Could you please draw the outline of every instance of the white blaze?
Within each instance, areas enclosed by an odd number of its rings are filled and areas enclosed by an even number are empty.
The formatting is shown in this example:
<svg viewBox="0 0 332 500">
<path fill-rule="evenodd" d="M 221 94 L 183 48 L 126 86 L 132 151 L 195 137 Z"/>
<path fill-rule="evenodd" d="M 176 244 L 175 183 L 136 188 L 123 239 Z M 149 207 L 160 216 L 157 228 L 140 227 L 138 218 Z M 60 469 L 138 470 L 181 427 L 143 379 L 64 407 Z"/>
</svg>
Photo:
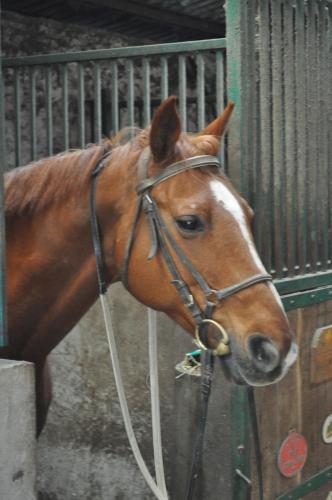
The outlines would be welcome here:
<svg viewBox="0 0 332 500">
<path fill-rule="evenodd" d="M 247 245 L 249 253 L 261 273 L 266 271 L 257 252 L 248 229 L 245 214 L 240 204 L 234 195 L 221 181 L 215 179 L 210 181 L 210 185 L 213 195 L 218 202 L 222 204 L 223 208 L 227 210 L 234 219 L 238 226 Z"/>
</svg>

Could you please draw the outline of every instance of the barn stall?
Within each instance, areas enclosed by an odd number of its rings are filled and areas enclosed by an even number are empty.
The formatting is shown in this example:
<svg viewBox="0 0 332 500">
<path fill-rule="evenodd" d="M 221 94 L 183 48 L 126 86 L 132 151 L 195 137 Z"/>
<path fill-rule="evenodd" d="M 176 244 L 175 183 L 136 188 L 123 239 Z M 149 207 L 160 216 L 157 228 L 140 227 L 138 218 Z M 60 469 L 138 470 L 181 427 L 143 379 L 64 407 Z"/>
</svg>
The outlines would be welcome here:
<svg viewBox="0 0 332 500">
<path fill-rule="evenodd" d="M 226 38 L 115 48 L 92 51 L 10 57 L 3 59 L 5 142 L 5 167 L 12 167 L 70 148 L 83 146 L 128 125 L 147 126 L 159 101 L 172 93 L 178 96 L 180 114 L 189 131 L 196 131 L 220 112 L 229 98 L 237 104 L 228 136 L 226 153 L 221 153 L 228 174 L 255 210 L 255 235 L 257 246 L 267 268 L 274 278 L 295 331 L 300 348 L 299 361 L 286 378 L 277 385 L 255 391 L 257 405 L 265 498 L 305 498 L 326 499 L 332 490 L 330 427 L 332 408 L 332 347 L 330 298 L 332 294 L 331 251 L 331 80 L 331 3 L 326 1 L 255 1 L 241 2 L 229 0 L 226 9 Z M 95 306 L 51 357 L 55 381 L 55 398 L 48 424 L 39 443 L 39 494 L 41 498 L 149 498 L 132 460 L 121 425 L 98 306 Z M 200 498 L 244 498 L 249 496 L 248 477 L 253 481 L 252 499 L 258 498 L 256 472 L 246 390 L 229 383 L 218 372 L 209 412 Z M 161 317 L 159 327 L 162 415 L 167 481 L 171 498 L 183 498 L 191 454 L 199 394 L 199 377 L 178 376 L 174 368 L 192 348 L 190 341 L 165 318 Z M 147 349 L 145 337 L 145 311 L 119 287 L 109 294 L 116 319 L 122 364 L 139 440 L 151 465 L 147 388 Z M 224 20 L 223 10 L 218 3 L 220 23 Z"/>
</svg>

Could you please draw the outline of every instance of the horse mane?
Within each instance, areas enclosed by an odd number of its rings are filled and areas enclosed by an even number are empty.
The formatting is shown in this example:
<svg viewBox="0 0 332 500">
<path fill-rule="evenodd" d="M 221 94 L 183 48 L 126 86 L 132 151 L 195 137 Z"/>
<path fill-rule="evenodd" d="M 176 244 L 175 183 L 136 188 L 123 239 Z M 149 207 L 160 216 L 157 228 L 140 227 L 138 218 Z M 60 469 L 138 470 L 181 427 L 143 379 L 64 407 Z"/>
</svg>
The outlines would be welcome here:
<svg viewBox="0 0 332 500">
<path fill-rule="evenodd" d="M 79 194 L 90 184 L 92 172 L 101 157 L 108 151 L 112 149 L 124 149 L 123 154 L 127 155 L 130 149 L 138 147 L 144 147 L 148 138 L 144 131 L 124 129 L 111 139 L 103 139 L 100 144 L 92 144 L 83 149 L 68 151 L 31 163 L 25 166 L 16 168 L 5 174 L 5 212 L 6 216 L 30 214 L 43 210 L 52 203 L 60 201 L 75 193 Z"/>
<path fill-rule="evenodd" d="M 17 215 L 31 214 L 45 209 L 52 203 L 57 203 L 75 194 L 79 195 L 90 184 L 92 172 L 101 157 L 108 151 L 113 150 L 112 155 L 118 162 L 128 161 L 129 154 L 143 150 L 149 143 L 149 129 L 140 129 L 131 127 L 123 129 L 111 139 L 103 139 L 100 144 L 90 144 L 87 148 L 64 152 L 15 169 L 5 174 L 5 213 L 7 217 Z M 213 154 L 219 139 L 212 136 L 189 136 L 183 133 L 180 140 L 181 150 L 187 157 L 196 154 Z"/>
</svg>

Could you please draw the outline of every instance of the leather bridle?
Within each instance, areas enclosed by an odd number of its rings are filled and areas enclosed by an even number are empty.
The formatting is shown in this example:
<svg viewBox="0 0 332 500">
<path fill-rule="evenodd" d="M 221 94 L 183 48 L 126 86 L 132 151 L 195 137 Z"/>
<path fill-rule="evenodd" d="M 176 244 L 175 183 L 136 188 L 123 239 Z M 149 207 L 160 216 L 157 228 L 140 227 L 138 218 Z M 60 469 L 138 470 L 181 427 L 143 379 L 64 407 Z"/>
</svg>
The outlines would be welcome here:
<svg viewBox="0 0 332 500">
<path fill-rule="evenodd" d="M 211 287 L 192 263 L 175 239 L 164 220 L 157 203 L 152 194 L 152 188 L 184 171 L 210 166 L 222 168 L 218 157 L 207 155 L 197 156 L 175 162 L 163 169 L 160 173 L 153 177 L 148 176 L 149 160 L 151 156 L 148 146 L 141 154 L 138 165 L 138 176 L 139 180 L 136 190 L 138 197 L 136 211 L 123 262 L 122 279 L 124 284 L 128 289 L 128 271 L 132 248 L 137 235 L 137 226 L 141 213 L 144 212 L 149 228 L 151 243 L 151 247 L 147 260 L 153 259 L 160 250 L 172 277 L 172 283 L 175 287 L 183 303 L 189 310 L 196 325 L 196 341 L 203 350 L 207 348 L 203 325 L 212 324 L 221 334 L 221 339 L 218 346 L 213 352 L 217 355 L 224 355 L 230 352 L 228 335 L 224 328 L 218 323 L 212 319 L 213 310 L 221 301 L 247 288 L 259 283 L 271 281 L 272 277 L 266 273 L 257 274 L 229 287 L 216 290 Z M 202 312 L 189 287 L 182 277 L 169 248 L 175 253 L 189 273 L 199 286 L 205 296 L 205 306 Z"/>
<path fill-rule="evenodd" d="M 230 348 L 228 334 L 221 324 L 212 319 L 214 309 L 221 301 L 243 290 L 259 283 L 272 281 L 271 275 L 264 273 L 256 274 L 228 287 L 216 290 L 211 287 L 195 267 L 177 242 L 167 226 L 162 216 L 157 203 L 152 195 L 152 191 L 155 186 L 184 171 L 209 166 L 221 168 L 220 160 L 216 157 L 209 155 L 196 156 L 173 163 L 167 167 L 160 173 L 153 177 L 148 176 L 149 159 L 152 155 L 148 146 L 141 154 L 138 164 L 137 205 L 131 231 L 128 240 L 123 261 L 122 272 L 122 282 L 128 289 L 128 275 L 131 253 L 137 233 L 137 227 L 140 217 L 143 211 L 148 223 L 151 241 L 151 248 L 147 259 L 152 260 L 160 250 L 172 277 L 172 283 L 175 287 L 183 303 L 190 311 L 196 326 L 195 335 L 197 343 L 203 352 L 201 389 L 202 397 L 202 407 L 194 449 L 190 478 L 187 491 L 186 500 L 193 498 L 199 473 L 207 411 L 213 371 L 213 355 L 222 356 L 230 353 Z M 106 293 L 107 285 L 101 237 L 96 209 L 96 190 L 98 175 L 105 167 L 111 153 L 109 151 L 101 157 L 92 173 L 92 184 L 90 194 L 90 205 L 92 236 L 97 269 L 99 291 L 102 296 Z M 174 259 L 169 250 L 169 246 L 199 286 L 205 297 L 205 307 L 202 312 L 188 286 L 183 279 Z M 248 388 L 248 392 L 256 444 L 258 443 L 256 452 L 259 483 L 259 498 L 263 499 L 261 464 L 259 453 L 259 440 L 252 388 Z M 217 348 L 213 350 L 208 347 L 207 338 L 207 327 L 210 323 L 221 333 L 221 338 Z M 247 479 L 243 474 L 239 473 L 240 477 Z"/>
</svg>

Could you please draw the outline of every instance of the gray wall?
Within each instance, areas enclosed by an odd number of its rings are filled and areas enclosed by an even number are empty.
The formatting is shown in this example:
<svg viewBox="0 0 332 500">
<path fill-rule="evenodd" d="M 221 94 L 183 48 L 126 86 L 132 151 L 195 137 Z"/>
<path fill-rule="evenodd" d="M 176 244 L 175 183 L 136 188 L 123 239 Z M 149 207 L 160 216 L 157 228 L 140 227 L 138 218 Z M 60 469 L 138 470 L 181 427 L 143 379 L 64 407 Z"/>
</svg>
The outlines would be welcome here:
<svg viewBox="0 0 332 500">
<path fill-rule="evenodd" d="M 0 408 L 0 500 L 36 500 L 36 495 L 35 485 L 36 471 L 35 413 L 34 394 L 34 369 L 31 363 L 6 360 L 0 359 L 0 385 L 1 389 Z"/>
<path fill-rule="evenodd" d="M 121 418 L 99 306 L 96 304 L 50 356 L 54 385 L 54 397 L 47 424 L 38 442 L 38 488 L 40 500 L 67 500 L 75 498 L 82 500 L 146 500 L 152 497 L 141 478 L 130 451 Z M 162 425 L 168 487 L 173 500 L 183 500 L 194 435 L 199 394 L 199 379 L 187 376 L 176 378 L 174 367 L 193 346 L 189 337 L 164 316 L 160 315 L 159 328 Z M 146 311 L 118 285 L 114 285 L 110 294 L 124 377 L 136 435 L 148 464 L 152 464 L 146 328 Z M 139 41 L 126 39 L 120 35 L 100 31 L 90 32 L 82 28 L 5 13 L 3 17 L 4 27 L 4 51 L 7 56 L 90 49 L 134 44 Z M 219 499 L 221 491 L 224 499 L 229 498 L 229 423 L 228 419 L 229 389 L 217 366 L 215 386 L 212 396 L 207 434 L 204 477 L 201 483 L 200 498 Z M 7 148 L 13 150 L 12 138 L 8 133 Z M 30 140 L 27 124 L 26 143 Z M 143 37 L 138 43 L 144 43 Z"/>
<path fill-rule="evenodd" d="M 40 498 L 63 500 L 78 498 L 87 500 L 116 499 L 144 499 L 153 498 L 143 483 L 130 451 L 122 422 L 99 305 L 97 303 L 71 333 L 53 352 L 50 357 L 54 379 L 54 397 L 47 425 L 39 441 L 38 450 L 38 489 L 41 493 Z M 193 346 L 191 339 L 164 315 L 160 315 L 158 334 L 160 382 L 163 438 L 168 487 L 173 499 L 179 500 L 183 498 L 194 439 L 199 393 L 199 379 L 186 375 L 178 379 L 174 367 Z M 152 454 L 148 378 L 146 309 L 135 301 L 118 283 L 112 287 L 109 293 L 124 380 L 136 435 L 144 456 L 150 466 Z M 228 431 L 228 387 L 218 367 L 211 403 L 206 445 L 208 450 L 206 457 L 205 479 L 202 483 L 202 498 L 220 499 L 220 491 L 228 491 L 229 466 Z"/>
</svg>

